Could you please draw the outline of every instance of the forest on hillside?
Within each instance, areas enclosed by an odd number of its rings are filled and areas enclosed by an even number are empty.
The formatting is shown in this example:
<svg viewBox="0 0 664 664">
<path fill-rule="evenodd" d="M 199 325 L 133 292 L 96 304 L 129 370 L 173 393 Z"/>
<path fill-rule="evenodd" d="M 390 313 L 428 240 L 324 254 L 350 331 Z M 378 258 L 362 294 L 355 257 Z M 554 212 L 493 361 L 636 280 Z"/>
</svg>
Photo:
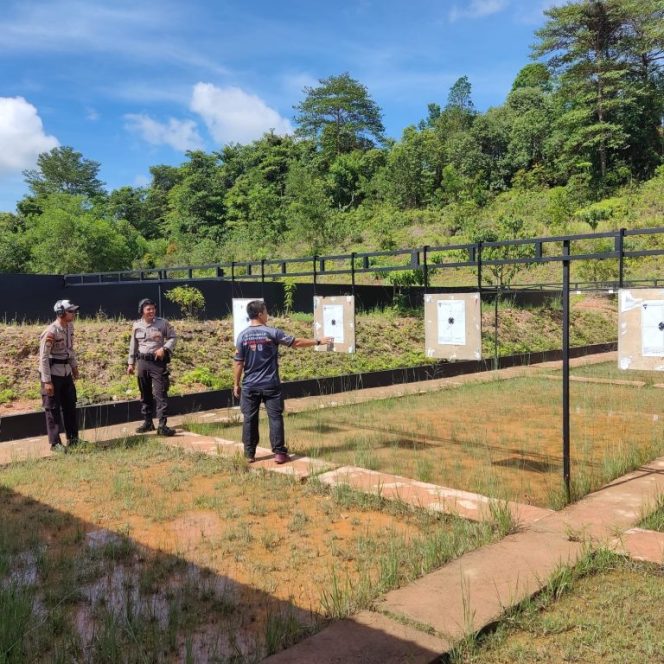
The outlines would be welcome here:
<svg viewBox="0 0 664 664">
<path fill-rule="evenodd" d="M 0 271 L 66 273 L 216 262 L 488 240 L 610 228 L 660 225 L 664 210 L 664 2 L 660 0 L 580 0 L 546 10 L 546 23 L 533 35 L 532 60 L 520 70 L 503 104 L 478 113 L 473 104 L 471 80 L 460 77 L 442 100 L 430 102 L 418 124 L 406 127 L 399 140 L 386 139 L 380 109 L 365 86 L 348 73 L 334 74 L 303 90 L 303 98 L 294 110 L 295 135 L 268 133 L 250 144 L 227 144 L 215 152 L 189 151 L 181 166 L 153 165 L 150 185 L 107 190 L 99 178 L 100 165 L 67 145 L 40 155 L 35 169 L 24 172 L 29 191 L 12 213 L 0 213 Z"/>
</svg>

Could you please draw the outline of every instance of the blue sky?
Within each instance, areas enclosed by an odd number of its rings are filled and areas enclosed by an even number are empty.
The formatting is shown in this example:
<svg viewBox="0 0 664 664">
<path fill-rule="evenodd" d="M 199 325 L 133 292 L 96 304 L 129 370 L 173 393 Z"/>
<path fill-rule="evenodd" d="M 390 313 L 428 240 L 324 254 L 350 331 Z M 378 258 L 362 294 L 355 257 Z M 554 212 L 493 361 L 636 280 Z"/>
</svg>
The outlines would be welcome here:
<svg viewBox="0 0 664 664">
<path fill-rule="evenodd" d="M 100 177 L 110 188 L 148 184 L 150 165 L 182 163 L 186 149 L 213 150 L 228 142 L 249 142 L 271 128 L 281 133 L 292 131 L 294 107 L 303 98 L 303 87 L 316 84 L 318 79 L 346 71 L 365 85 L 382 110 L 388 135 L 398 138 L 405 127 L 424 118 L 428 102 L 445 103 L 449 88 L 459 76 L 469 75 L 475 104 L 480 110 L 503 102 L 516 73 L 527 63 L 534 32 L 544 21 L 543 11 L 553 0 L 338 0 L 324 3 L 310 0 L 3 0 L 0 18 L 0 211 L 12 209 L 25 192 L 21 170 L 33 167 L 38 153 L 66 144 L 101 163 Z"/>
</svg>

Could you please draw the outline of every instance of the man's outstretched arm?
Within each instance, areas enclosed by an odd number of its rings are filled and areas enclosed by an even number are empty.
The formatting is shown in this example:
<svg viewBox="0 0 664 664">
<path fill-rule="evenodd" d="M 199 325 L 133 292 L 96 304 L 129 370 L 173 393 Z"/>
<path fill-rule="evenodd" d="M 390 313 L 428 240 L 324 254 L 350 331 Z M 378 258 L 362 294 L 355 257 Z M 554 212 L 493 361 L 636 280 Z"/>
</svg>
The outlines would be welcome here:
<svg viewBox="0 0 664 664">
<path fill-rule="evenodd" d="M 308 339 L 304 338 L 295 338 L 291 346 L 293 348 L 303 348 L 315 346 L 320 345 L 328 345 L 334 342 L 334 337 L 323 337 L 321 338 Z"/>
</svg>

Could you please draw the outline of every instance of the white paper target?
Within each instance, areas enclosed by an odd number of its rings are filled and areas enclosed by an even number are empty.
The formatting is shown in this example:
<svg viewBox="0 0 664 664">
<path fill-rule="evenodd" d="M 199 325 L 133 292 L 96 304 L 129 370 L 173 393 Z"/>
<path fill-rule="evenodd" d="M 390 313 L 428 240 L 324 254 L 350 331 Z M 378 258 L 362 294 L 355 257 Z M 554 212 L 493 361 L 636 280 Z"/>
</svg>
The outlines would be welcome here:
<svg viewBox="0 0 664 664">
<path fill-rule="evenodd" d="M 249 326 L 249 318 L 246 309 L 248 303 L 257 299 L 262 299 L 260 298 L 233 298 L 232 301 L 233 321 L 234 341 L 236 345 L 238 336 L 241 332 Z"/>
<path fill-rule="evenodd" d="M 647 357 L 664 357 L 664 301 L 659 300 L 650 300 L 642 303 L 641 308 L 641 330 L 642 356 Z"/>
<path fill-rule="evenodd" d="M 323 304 L 323 336 L 333 338 L 335 343 L 344 343 L 344 314 L 343 305 L 335 304 Z"/>
<path fill-rule="evenodd" d="M 465 301 L 459 300 L 439 300 L 437 304 L 438 340 L 438 344 L 445 345 L 458 345 L 462 346 L 466 345 L 466 314 Z"/>
</svg>

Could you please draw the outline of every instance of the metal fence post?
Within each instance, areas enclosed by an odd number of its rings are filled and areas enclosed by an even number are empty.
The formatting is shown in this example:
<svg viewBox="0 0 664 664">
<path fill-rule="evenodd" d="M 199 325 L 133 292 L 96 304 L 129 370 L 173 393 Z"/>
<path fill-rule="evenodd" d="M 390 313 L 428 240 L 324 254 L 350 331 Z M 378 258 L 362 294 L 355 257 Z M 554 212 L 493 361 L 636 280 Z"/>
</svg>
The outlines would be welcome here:
<svg viewBox="0 0 664 664">
<path fill-rule="evenodd" d="M 264 294 L 265 272 L 265 270 L 264 272 L 265 264 L 265 259 L 261 259 L 261 299 L 265 300 L 264 295 Z"/>
<path fill-rule="evenodd" d="M 424 288 L 427 289 L 429 285 L 428 260 L 428 252 L 429 246 L 425 244 L 422 249 L 423 257 L 423 278 Z"/>
<path fill-rule="evenodd" d="M 476 254 L 477 270 L 477 277 L 478 289 L 481 293 L 482 287 L 482 241 L 478 241 L 477 244 Z"/>
<path fill-rule="evenodd" d="M 570 438 L 569 372 L 570 368 L 569 346 L 570 302 L 570 260 L 563 258 L 563 288 L 562 355 L 563 368 L 562 415 L 563 457 L 563 477 L 567 501 L 571 501 Z M 570 240 L 563 240 L 563 256 L 570 256 Z"/>
<path fill-rule="evenodd" d="M 617 236 L 618 244 L 617 249 L 619 253 L 619 288 L 623 289 L 624 281 L 624 246 L 625 228 L 620 228 L 618 238 Z"/>
<path fill-rule="evenodd" d="M 314 255 L 312 263 L 313 267 L 313 291 L 314 297 L 316 296 L 317 276 L 317 260 L 318 256 Z"/>
<path fill-rule="evenodd" d="M 355 260 L 356 252 L 352 252 L 351 255 L 351 277 L 352 291 L 352 295 L 355 296 Z"/>
<path fill-rule="evenodd" d="M 498 315 L 500 292 L 500 286 L 496 287 L 494 306 L 494 370 L 498 370 L 499 366 L 498 347 L 498 321 Z"/>
</svg>

